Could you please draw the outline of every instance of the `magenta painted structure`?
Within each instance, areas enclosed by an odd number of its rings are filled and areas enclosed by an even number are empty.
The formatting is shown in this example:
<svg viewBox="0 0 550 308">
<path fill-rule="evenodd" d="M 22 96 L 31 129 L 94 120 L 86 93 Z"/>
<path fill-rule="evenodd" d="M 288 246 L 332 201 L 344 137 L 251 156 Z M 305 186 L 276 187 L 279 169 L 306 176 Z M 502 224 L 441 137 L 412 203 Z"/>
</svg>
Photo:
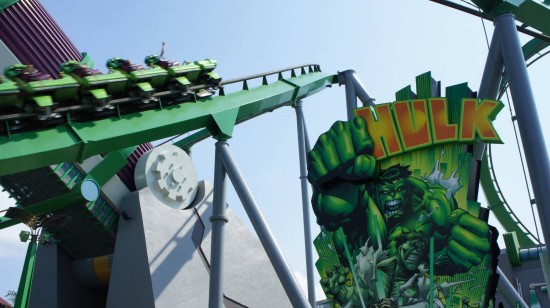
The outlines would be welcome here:
<svg viewBox="0 0 550 308">
<path fill-rule="evenodd" d="M 134 171 L 138 161 L 141 156 L 147 152 L 153 149 L 152 143 L 146 143 L 138 146 L 131 155 L 127 157 L 128 162 L 123 169 L 120 170 L 117 174 L 120 179 L 127 187 L 131 191 L 136 191 L 136 186 L 134 180 Z"/>
<path fill-rule="evenodd" d="M 59 65 L 69 60 L 73 60 L 82 61 L 82 55 L 49 14 L 38 0 L 22 0 L 5 9 L 0 15 L 0 38 L 9 49 L 19 60 L 23 64 L 32 64 L 38 70 L 49 74 L 55 78 L 59 78 Z"/>
<path fill-rule="evenodd" d="M 0 39 L 22 64 L 32 64 L 35 68 L 56 78 L 60 78 L 59 65 L 70 60 L 82 61 L 82 54 L 70 40 L 38 0 L 22 0 L 4 9 L 0 16 Z M 117 174 L 131 191 L 135 191 L 134 174 L 135 165 L 140 156 L 154 147 L 149 143 L 139 146 L 128 158 L 128 164 Z"/>
<path fill-rule="evenodd" d="M 12 308 L 13 306 L 8 302 L 7 301 L 0 297 L 0 308 Z"/>
</svg>

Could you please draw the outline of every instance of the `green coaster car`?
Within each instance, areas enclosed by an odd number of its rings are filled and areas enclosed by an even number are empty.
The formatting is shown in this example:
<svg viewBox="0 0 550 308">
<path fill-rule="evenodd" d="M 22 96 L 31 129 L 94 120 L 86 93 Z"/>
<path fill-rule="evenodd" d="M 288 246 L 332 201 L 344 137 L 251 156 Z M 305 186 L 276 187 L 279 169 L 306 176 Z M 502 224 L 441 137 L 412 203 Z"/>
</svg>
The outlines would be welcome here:
<svg viewBox="0 0 550 308">
<path fill-rule="evenodd" d="M 104 74 L 77 61 L 68 61 L 60 65 L 61 77 L 53 80 L 50 75 L 38 71 L 31 65 L 16 64 L 7 67 L 4 71 L 4 76 L 0 76 L 0 120 L 8 121 L 36 116 L 40 120 L 60 118 L 63 113 L 78 113 L 82 110 L 96 112 L 113 109 L 122 104 L 139 101 L 148 105 L 126 105 L 121 112 L 132 112 L 136 108 L 141 109 L 151 107 L 146 103 L 157 102 L 161 98 L 167 98 L 167 103 L 177 103 L 187 101 L 195 97 L 202 98 L 211 96 L 220 85 L 221 78 L 213 71 L 216 67 L 216 61 L 208 59 L 180 64 L 176 61 L 163 59 L 154 55 L 146 57 L 145 63 L 152 68 L 148 69 L 120 58 L 112 58 L 106 62 L 110 73 Z"/>
<path fill-rule="evenodd" d="M 164 59 L 156 55 L 150 55 L 145 58 L 145 62 L 148 66 L 167 70 L 171 78 L 168 84 L 169 89 L 178 89 L 185 94 L 189 91 L 191 86 L 205 85 L 205 89 L 199 89 L 195 94 L 200 97 L 213 95 L 211 91 L 206 90 L 211 87 L 215 88 L 219 87 L 221 79 L 216 73 L 212 72 L 216 65 L 216 61 L 207 59 L 207 60 L 196 61 L 192 63 L 188 62 L 181 64 L 176 61 Z"/>
<path fill-rule="evenodd" d="M 58 79 L 53 79 L 47 74 L 39 72 L 30 65 L 16 64 L 7 67 L 4 71 L 5 76 L 18 85 L 21 91 L 20 100 L 25 112 L 31 113 L 38 112 L 42 114 L 38 118 L 42 120 L 61 116 L 53 111 L 55 107 L 62 106 L 66 106 L 74 104 L 79 101 L 78 90 L 79 92 L 79 85 L 74 78 L 64 75 Z"/>
<path fill-rule="evenodd" d="M 166 70 L 159 68 L 145 69 L 145 67 L 131 63 L 130 61 L 119 58 L 113 58 L 107 61 L 107 66 L 112 73 L 117 71 L 123 74 L 127 77 L 129 82 L 127 83 L 126 90 L 130 97 L 140 97 L 143 101 L 145 103 L 156 99 L 152 97 L 155 91 L 155 88 L 162 88 L 167 82 L 169 76 Z"/>
<path fill-rule="evenodd" d="M 16 82 L 10 80 L 4 76 L 0 76 L 0 114 L 4 114 L 3 110 L 16 110 L 23 106 L 22 100 L 20 98 L 20 93 L 19 88 Z"/>
<path fill-rule="evenodd" d="M 150 55 L 145 58 L 145 64 L 152 68 L 161 68 L 167 71 L 168 75 L 170 76 L 170 80 L 165 85 L 165 90 L 177 90 L 181 91 L 183 95 L 188 94 L 190 85 L 191 85 L 191 80 L 196 80 L 200 73 L 200 67 L 192 65 L 181 65 L 180 62 L 175 61 L 161 58 L 155 55 Z"/>
<path fill-rule="evenodd" d="M 109 74 L 103 74 L 98 70 L 92 69 L 77 61 L 69 61 L 60 65 L 60 68 L 63 73 L 72 77 L 81 85 L 79 94 L 83 103 L 83 104 L 90 103 L 96 106 L 96 110 L 104 108 L 112 109 L 113 107 L 108 104 L 112 97 L 122 97 L 126 96 L 126 89 L 128 84 L 128 80 L 126 76 L 118 71 L 114 71 Z"/>
<path fill-rule="evenodd" d="M 201 71 L 201 76 L 202 80 L 200 81 L 204 84 L 208 84 L 211 85 L 215 88 L 219 87 L 221 81 L 221 77 L 216 73 L 212 71 L 217 67 L 217 61 L 212 59 L 204 59 L 206 60 L 195 61 L 194 64 L 200 67 Z"/>
</svg>

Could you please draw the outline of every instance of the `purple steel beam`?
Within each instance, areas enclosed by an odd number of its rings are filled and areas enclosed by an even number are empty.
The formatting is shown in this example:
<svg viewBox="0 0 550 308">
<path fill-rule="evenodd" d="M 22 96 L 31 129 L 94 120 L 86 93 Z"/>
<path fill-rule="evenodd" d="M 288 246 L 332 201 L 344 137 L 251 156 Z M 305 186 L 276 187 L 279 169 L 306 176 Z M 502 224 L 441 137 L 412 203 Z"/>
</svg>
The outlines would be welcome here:
<svg viewBox="0 0 550 308">
<path fill-rule="evenodd" d="M 59 78 L 59 65 L 69 60 L 81 61 L 83 56 L 45 9 L 38 0 L 22 0 L 3 10 L 5 11 L 0 16 L 0 38 L 22 64 L 31 64 L 40 71 L 49 74 L 55 78 Z M 128 164 L 121 170 L 117 174 L 131 191 L 135 191 L 134 170 L 139 157 L 154 147 L 149 142 L 139 146 L 128 158 Z"/>
<path fill-rule="evenodd" d="M 127 156 L 128 164 L 117 173 L 118 176 L 131 192 L 136 190 L 134 179 L 134 174 L 135 168 L 140 157 L 147 152 L 153 149 L 152 143 L 146 143 L 138 146 L 132 154 L 128 158 Z"/>
<path fill-rule="evenodd" d="M 59 78 L 59 64 L 71 60 L 82 60 L 81 54 L 78 50 L 48 13 L 38 0 L 22 0 L 4 10 L 4 13 L 0 14 L 0 38 L 15 56 L 24 64 L 31 64 L 41 71 L 47 73 L 56 78 Z"/>
</svg>

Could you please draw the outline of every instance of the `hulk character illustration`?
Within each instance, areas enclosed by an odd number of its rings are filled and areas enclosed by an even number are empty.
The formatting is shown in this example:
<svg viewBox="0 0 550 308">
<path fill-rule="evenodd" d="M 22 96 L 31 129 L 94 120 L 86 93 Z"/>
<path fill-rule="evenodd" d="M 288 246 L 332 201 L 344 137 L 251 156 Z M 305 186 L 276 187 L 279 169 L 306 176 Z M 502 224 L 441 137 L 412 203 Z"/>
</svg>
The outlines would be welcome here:
<svg viewBox="0 0 550 308">
<path fill-rule="evenodd" d="M 348 122 L 337 121 L 329 131 L 321 135 L 313 149 L 308 153 L 308 178 L 313 187 L 312 205 L 319 225 L 334 233 L 334 248 L 344 266 L 350 263 L 351 256 L 357 256 L 367 239 L 371 239 L 374 246 L 388 251 L 390 258 L 398 252 L 389 245 L 409 229 L 428 238 L 434 237 L 435 272 L 439 275 L 451 275 L 468 271 L 473 266 L 479 264 L 490 249 L 488 224 L 459 208 L 452 193 L 443 186 L 413 176 L 407 165 L 395 164 L 384 169 L 380 168 L 380 163 L 373 155 L 373 142 L 368 133 L 365 119 L 357 117 Z"/>
</svg>

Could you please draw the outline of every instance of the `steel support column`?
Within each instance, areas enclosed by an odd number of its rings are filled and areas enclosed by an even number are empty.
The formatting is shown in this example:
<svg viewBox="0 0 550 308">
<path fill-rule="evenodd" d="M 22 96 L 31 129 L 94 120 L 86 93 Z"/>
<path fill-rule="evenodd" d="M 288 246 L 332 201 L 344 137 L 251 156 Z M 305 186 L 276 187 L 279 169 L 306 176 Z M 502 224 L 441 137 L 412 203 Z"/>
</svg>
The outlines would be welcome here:
<svg viewBox="0 0 550 308">
<path fill-rule="evenodd" d="M 305 255 L 306 259 L 307 280 L 308 286 L 308 297 L 311 307 L 316 307 L 314 274 L 313 263 L 312 242 L 310 220 L 309 192 L 308 187 L 306 161 L 306 146 L 305 142 L 306 136 L 302 106 L 302 101 L 298 100 L 295 105 L 298 136 L 298 146 L 300 166 L 300 177 L 302 197 L 303 216 L 304 226 Z"/>
<path fill-rule="evenodd" d="M 339 73 L 340 83 L 345 85 L 346 102 L 347 110 L 347 117 L 348 121 L 352 120 L 355 116 L 353 112 L 354 109 L 357 108 L 357 97 L 354 84 L 353 83 L 353 75 L 356 73 L 352 70 L 347 70 Z"/>
<path fill-rule="evenodd" d="M 309 303 L 303 295 L 295 278 L 272 235 L 270 230 L 253 197 L 229 151 L 227 143 L 220 143 L 216 149 L 220 155 L 226 172 L 233 185 L 254 228 L 290 300 L 294 307 L 308 307 Z"/>
<path fill-rule="evenodd" d="M 228 146 L 225 141 L 219 141 L 216 143 L 214 181 L 213 206 L 213 213 L 210 219 L 212 226 L 211 259 L 209 289 L 209 308 L 219 308 L 223 307 L 223 278 L 224 260 L 223 256 L 224 250 L 224 229 L 225 225 L 228 221 L 226 215 L 226 172 L 223 165 L 221 149 Z"/>
<path fill-rule="evenodd" d="M 357 77 L 354 71 L 350 76 L 352 79 L 352 83 L 354 87 L 356 95 L 362 103 L 363 107 L 368 106 L 373 106 L 374 104 L 375 99 L 370 96 L 361 82 Z"/>
<path fill-rule="evenodd" d="M 504 68 L 508 78 L 519 129 L 538 210 L 545 243 L 550 239 L 550 201 L 542 195 L 550 186 L 550 170 L 547 151 L 538 116 L 525 62 L 516 28 L 515 19 L 512 14 L 504 14 L 494 19 L 495 27 L 479 91 L 479 99 L 496 99 Z M 523 307 L 528 307 L 498 267 L 496 272 L 501 275 L 498 287 L 506 297 L 512 306 L 516 301 Z M 472 160 L 474 164 L 480 161 L 484 148 L 484 144 L 480 142 L 474 146 L 474 156 Z M 468 200 L 477 200 L 477 188 L 468 187 Z"/>
<path fill-rule="evenodd" d="M 550 168 L 548 154 L 539 120 L 534 98 L 530 84 L 528 74 L 515 24 L 515 17 L 511 14 L 504 14 L 494 19 L 495 31 L 500 37 L 501 51 L 506 70 L 517 119 L 519 129 L 535 198 L 545 244 L 550 242 L 550 199 L 545 196 L 550 186 Z"/>
<path fill-rule="evenodd" d="M 302 114 L 302 122 L 304 134 L 305 147 L 306 153 L 310 152 L 312 148 L 311 147 L 309 137 L 309 135 L 307 131 L 307 126 L 305 121 L 305 117 L 303 115 L 303 111 Z"/>
<path fill-rule="evenodd" d="M 363 107 L 368 106 L 373 106 L 375 99 L 370 96 L 358 78 L 353 70 L 348 70 L 338 73 L 339 84 L 345 86 L 346 97 L 347 115 L 348 120 L 352 120 L 355 116 L 353 110 L 358 108 L 357 103 L 358 98 L 362 103 Z"/>
<path fill-rule="evenodd" d="M 504 64 L 501 55 L 500 34 L 499 36 L 500 29 L 495 28 L 491 41 L 487 58 L 478 92 L 478 98 L 483 99 L 497 99 L 498 92 L 504 69 Z"/>
<path fill-rule="evenodd" d="M 499 29 L 495 29 L 491 42 L 480 85 L 478 95 L 478 99 L 497 99 L 498 91 L 504 69 L 504 65 L 501 54 L 501 47 L 500 42 Z M 478 200 L 479 185 L 478 180 L 480 175 L 481 163 L 485 150 L 485 143 L 479 140 L 474 144 L 473 151 L 473 156 L 470 165 L 470 176 L 467 196 L 467 200 L 476 201 Z"/>
</svg>

